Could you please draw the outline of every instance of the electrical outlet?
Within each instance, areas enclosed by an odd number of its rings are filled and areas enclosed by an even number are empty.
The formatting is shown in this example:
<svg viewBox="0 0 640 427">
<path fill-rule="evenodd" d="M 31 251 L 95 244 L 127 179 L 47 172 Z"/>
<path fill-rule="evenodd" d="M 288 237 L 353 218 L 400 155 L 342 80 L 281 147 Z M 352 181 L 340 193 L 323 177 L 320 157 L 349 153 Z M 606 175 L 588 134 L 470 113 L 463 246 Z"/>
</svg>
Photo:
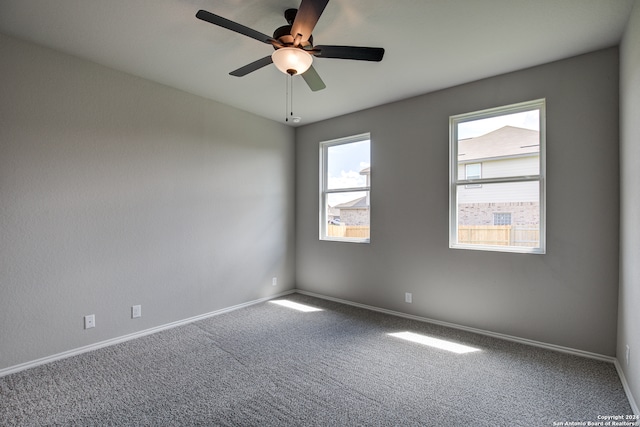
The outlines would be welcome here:
<svg viewBox="0 0 640 427">
<path fill-rule="evenodd" d="M 137 318 L 141 317 L 141 305 L 133 305 L 132 308 L 131 314 L 132 318 Z"/>
<path fill-rule="evenodd" d="M 630 362 L 630 346 L 628 345 L 626 345 L 626 350 L 625 357 L 626 365 L 628 366 Z"/>
<path fill-rule="evenodd" d="M 405 293 L 405 302 L 408 303 L 412 303 L 412 293 Z"/>
<path fill-rule="evenodd" d="M 272 286 L 277 286 L 277 277 L 273 277 L 272 280 Z"/>
<path fill-rule="evenodd" d="M 85 329 L 94 328 L 95 326 L 95 315 L 93 314 L 89 315 L 84 316 L 84 327 Z"/>
</svg>

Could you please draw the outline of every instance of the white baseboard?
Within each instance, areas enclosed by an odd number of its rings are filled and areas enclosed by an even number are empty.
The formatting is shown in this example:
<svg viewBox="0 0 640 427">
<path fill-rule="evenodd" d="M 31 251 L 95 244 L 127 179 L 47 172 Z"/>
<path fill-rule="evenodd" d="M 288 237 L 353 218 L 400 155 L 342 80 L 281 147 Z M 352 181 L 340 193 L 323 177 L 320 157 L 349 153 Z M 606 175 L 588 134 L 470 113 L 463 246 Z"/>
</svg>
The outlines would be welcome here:
<svg viewBox="0 0 640 427">
<path fill-rule="evenodd" d="M 383 313 L 419 321 L 438 325 L 501 339 L 556 351 L 612 363 L 616 361 L 615 357 L 608 356 L 586 351 L 571 348 L 508 335 L 456 324 L 423 317 L 367 305 L 314 293 L 297 289 L 295 292 L 306 295 L 336 302 Z"/>
<path fill-rule="evenodd" d="M 471 332 L 492 337 L 556 351 L 603 361 L 613 363 L 617 371 L 627 398 L 632 410 L 635 415 L 640 415 L 639 409 L 630 389 L 621 366 L 617 358 L 567 347 L 550 344 L 508 335 L 436 320 L 372 306 L 367 305 L 314 293 L 297 289 L 295 292 L 301 294 L 319 298 L 374 311 L 419 321 Z"/>
<path fill-rule="evenodd" d="M 631 407 L 635 415 L 640 415 L 638 406 L 632 394 L 619 361 L 613 357 L 585 351 L 493 332 L 436 320 L 372 306 L 301 290 L 296 289 L 236 305 L 145 330 L 96 343 L 6 368 L 0 370 L 1 377 L 51 362 L 120 343 L 193 322 L 229 312 L 290 294 L 297 293 L 387 314 L 475 333 L 501 339 L 552 350 L 603 361 L 613 363 L 617 371 Z"/>
<path fill-rule="evenodd" d="M 281 293 L 243 303 L 211 312 L 166 324 L 141 331 L 118 337 L 63 352 L 31 361 L 1 369 L 0 370 L 0 378 L 4 376 L 62 359 L 70 357 L 105 347 L 131 340 L 172 328 L 236 310 L 290 294 L 295 292 L 295 290 L 290 290 Z"/>
<path fill-rule="evenodd" d="M 631 391 L 622 367 L 616 358 L 615 366 L 623 386 L 626 395 L 631 407 L 634 414 L 640 416 L 640 411 L 638 405 L 635 400 Z"/>
</svg>

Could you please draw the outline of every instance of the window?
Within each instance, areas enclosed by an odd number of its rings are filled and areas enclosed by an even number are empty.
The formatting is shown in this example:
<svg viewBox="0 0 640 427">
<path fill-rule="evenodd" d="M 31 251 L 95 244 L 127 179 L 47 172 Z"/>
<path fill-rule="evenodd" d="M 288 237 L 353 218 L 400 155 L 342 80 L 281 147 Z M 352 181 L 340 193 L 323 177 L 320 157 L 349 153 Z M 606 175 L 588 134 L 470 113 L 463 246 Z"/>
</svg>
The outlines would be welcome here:
<svg viewBox="0 0 640 427">
<path fill-rule="evenodd" d="M 510 226 L 511 224 L 511 213 L 494 213 L 493 216 L 493 225 L 498 226 Z"/>
<path fill-rule="evenodd" d="M 473 163 L 469 164 L 465 164 L 465 175 L 467 180 L 480 179 L 481 177 L 481 163 Z"/>
<path fill-rule="evenodd" d="M 450 117 L 450 248 L 533 253 L 545 253 L 545 100 L 528 102 L 458 115 Z"/>
<path fill-rule="evenodd" d="M 481 179 L 481 163 L 469 163 L 465 165 L 465 179 L 469 180 Z M 479 184 L 469 184 L 464 187 L 467 188 L 480 188 L 483 186 Z"/>
<path fill-rule="evenodd" d="M 370 238 L 370 199 L 371 177 L 370 148 L 370 138 L 369 133 L 321 143 L 320 148 L 321 163 L 320 216 L 320 240 L 330 240 L 367 243 Z"/>
</svg>

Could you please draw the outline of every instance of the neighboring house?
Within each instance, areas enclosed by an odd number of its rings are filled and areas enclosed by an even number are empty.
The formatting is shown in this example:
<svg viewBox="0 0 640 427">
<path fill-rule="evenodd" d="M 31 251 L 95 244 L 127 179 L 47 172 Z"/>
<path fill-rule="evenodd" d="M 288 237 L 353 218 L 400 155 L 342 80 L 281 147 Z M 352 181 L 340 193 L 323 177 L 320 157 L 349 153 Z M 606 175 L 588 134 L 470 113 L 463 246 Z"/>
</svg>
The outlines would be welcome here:
<svg viewBox="0 0 640 427">
<path fill-rule="evenodd" d="M 467 179 L 491 178 L 509 176 L 537 175 L 539 171 L 539 131 L 509 126 L 505 126 L 489 133 L 476 137 L 458 141 L 458 177 Z M 539 222 L 538 182 L 526 182 L 522 183 L 496 184 L 476 184 L 468 185 L 458 191 L 458 222 L 460 226 L 473 225 L 511 225 L 524 227 L 528 226 L 537 227 Z"/>
<path fill-rule="evenodd" d="M 364 196 L 357 199 L 337 205 L 334 207 L 340 211 L 340 223 L 343 225 L 356 225 L 369 226 L 369 213 L 370 211 L 368 201 L 368 196 Z"/>
<path fill-rule="evenodd" d="M 369 226 L 370 222 L 370 193 L 367 191 L 365 196 L 340 204 L 330 208 L 330 218 L 337 210 L 339 220 L 341 225 L 362 226 Z M 370 186 L 371 167 L 368 167 L 358 172 L 362 175 L 366 176 L 366 185 Z"/>
</svg>

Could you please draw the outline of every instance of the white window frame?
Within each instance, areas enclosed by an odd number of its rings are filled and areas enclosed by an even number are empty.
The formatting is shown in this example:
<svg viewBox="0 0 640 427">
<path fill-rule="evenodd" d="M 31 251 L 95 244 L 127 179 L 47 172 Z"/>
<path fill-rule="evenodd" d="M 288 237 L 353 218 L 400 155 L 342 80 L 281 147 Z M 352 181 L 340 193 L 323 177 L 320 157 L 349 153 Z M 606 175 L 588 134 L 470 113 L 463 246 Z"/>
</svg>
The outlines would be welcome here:
<svg viewBox="0 0 640 427">
<path fill-rule="evenodd" d="M 371 183 L 367 186 L 351 188 L 328 189 L 328 164 L 327 160 L 328 154 L 328 148 L 335 146 L 359 142 L 368 140 L 371 148 L 371 140 L 370 133 L 364 133 L 362 134 L 326 141 L 320 143 L 320 201 L 319 224 L 319 240 L 357 243 L 370 243 L 370 238 L 358 238 L 327 236 L 328 212 L 326 211 L 327 205 L 328 194 L 352 192 L 368 192 L 369 196 L 369 210 L 371 205 Z M 369 227 L 372 226 L 370 221 Z"/>
<path fill-rule="evenodd" d="M 546 126 L 545 99 L 530 101 L 452 116 L 450 118 L 450 189 L 449 193 L 450 199 L 450 213 L 449 218 L 450 242 L 449 247 L 455 249 L 462 249 L 505 252 L 542 254 L 546 253 L 546 137 Z M 540 236 L 539 247 L 534 248 L 510 246 L 482 245 L 458 243 L 458 220 L 457 191 L 458 187 L 473 185 L 526 182 L 539 181 L 539 224 Z M 529 111 L 539 109 L 539 133 L 540 137 L 539 158 L 539 175 L 514 176 L 493 178 L 483 178 L 470 180 L 458 176 L 458 124 L 470 121 L 506 115 L 521 112 Z"/>
</svg>

